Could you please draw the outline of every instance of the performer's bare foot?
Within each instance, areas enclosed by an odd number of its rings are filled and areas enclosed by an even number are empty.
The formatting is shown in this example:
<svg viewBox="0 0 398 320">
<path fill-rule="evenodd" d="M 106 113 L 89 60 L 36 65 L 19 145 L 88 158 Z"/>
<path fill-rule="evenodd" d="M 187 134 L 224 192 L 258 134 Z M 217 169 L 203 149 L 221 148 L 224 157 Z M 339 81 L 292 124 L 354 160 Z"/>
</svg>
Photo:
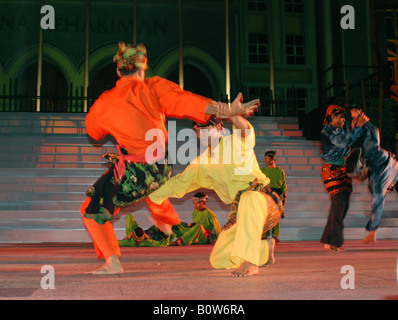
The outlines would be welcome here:
<svg viewBox="0 0 398 320">
<path fill-rule="evenodd" d="M 87 273 L 85 274 L 100 275 L 114 275 L 121 274 L 123 273 L 123 269 L 121 264 L 117 255 L 114 255 L 106 259 L 106 263 L 100 266 L 93 270 L 85 272 Z"/>
<path fill-rule="evenodd" d="M 258 266 L 246 261 L 244 261 L 238 269 L 237 269 L 233 272 L 231 274 L 232 277 L 248 277 L 259 274 L 259 270 Z"/>
<path fill-rule="evenodd" d="M 376 238 L 376 231 L 370 231 L 368 235 L 363 239 L 361 243 L 364 244 L 375 244 L 377 243 Z"/>
<path fill-rule="evenodd" d="M 275 263 L 274 250 L 275 244 L 275 240 L 273 238 L 269 238 L 268 240 L 267 238 L 269 253 L 269 257 L 268 262 L 263 266 L 269 266 Z"/>
<path fill-rule="evenodd" d="M 344 249 L 340 247 L 329 245 L 331 244 L 325 244 L 324 247 L 326 250 L 337 253 L 344 252 Z"/>
</svg>

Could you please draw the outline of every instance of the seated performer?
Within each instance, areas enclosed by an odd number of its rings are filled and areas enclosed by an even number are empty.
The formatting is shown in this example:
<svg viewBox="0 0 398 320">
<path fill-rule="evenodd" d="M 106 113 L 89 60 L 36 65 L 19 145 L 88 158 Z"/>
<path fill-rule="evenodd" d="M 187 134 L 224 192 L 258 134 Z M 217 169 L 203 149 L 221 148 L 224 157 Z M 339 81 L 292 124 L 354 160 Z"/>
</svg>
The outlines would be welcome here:
<svg viewBox="0 0 398 320">
<path fill-rule="evenodd" d="M 195 209 L 192 214 L 193 223 L 188 225 L 182 223 L 172 227 L 173 232 L 177 235 L 178 239 L 176 241 L 177 246 L 178 245 L 205 244 L 212 243 L 217 239 L 221 229 L 217 218 L 213 211 L 212 211 L 206 207 L 206 203 L 208 200 L 208 195 L 200 192 L 193 195 L 193 204 Z"/>
<path fill-rule="evenodd" d="M 220 136 L 221 125 L 212 123 L 208 126 L 194 126 L 198 138 L 209 141 L 209 148 L 202 153 L 181 173 L 172 178 L 149 196 L 150 200 L 159 205 L 169 198 L 181 198 L 187 193 L 201 188 L 213 189 L 224 203 L 232 205 L 228 221 L 224 226 L 216 242 L 210 257 L 210 262 L 213 267 L 219 269 L 237 269 L 230 274 L 237 277 L 242 276 L 251 276 L 259 273 L 259 267 L 273 262 L 274 239 L 264 239 L 263 234 L 275 225 L 280 219 L 283 210 L 281 201 L 276 194 L 272 194 L 268 185 L 270 181 L 261 171 L 254 153 L 255 136 L 253 128 L 249 122 L 240 116 L 229 117 L 234 126 L 232 134 L 227 136 Z"/>
<path fill-rule="evenodd" d="M 118 242 L 121 247 L 162 247 L 171 245 L 173 240 L 177 235 L 176 245 L 204 244 L 213 243 L 217 238 L 220 232 L 220 226 L 216 216 L 211 210 L 206 207 L 207 195 L 203 193 L 196 193 L 193 198 L 194 207 L 195 209 L 192 214 L 193 223 L 189 224 L 185 222 L 172 226 L 173 233 L 167 235 L 160 230 L 156 226 L 152 226 L 146 230 L 139 227 L 135 219 L 134 215 L 130 214 L 126 216 L 126 237 Z"/>
<path fill-rule="evenodd" d="M 286 201 L 287 197 L 287 186 L 286 181 L 285 174 L 284 170 L 276 166 L 276 151 L 267 151 L 264 156 L 264 159 L 266 166 L 260 170 L 270 179 L 270 184 L 271 190 L 277 193 L 281 199 L 283 205 L 285 206 Z M 272 236 L 276 242 L 280 242 L 279 238 L 280 236 L 280 222 L 272 229 Z M 271 234 L 271 229 L 266 235 L 267 237 Z M 284 213 L 281 218 L 284 219 Z"/>
<path fill-rule="evenodd" d="M 159 229 L 155 226 L 152 226 L 146 230 L 139 227 L 133 214 L 126 215 L 126 236 L 123 240 L 119 240 L 119 246 L 124 247 L 165 247 L 170 245 L 175 237 L 175 233 L 166 234 Z"/>
<path fill-rule="evenodd" d="M 362 134 L 359 140 L 362 148 L 362 154 L 368 168 L 369 175 L 368 186 L 372 196 L 372 214 L 366 226 L 366 230 L 370 233 L 361 241 L 365 244 L 376 243 L 376 234 L 380 224 L 384 209 L 386 195 L 389 188 L 398 181 L 398 162 L 395 155 L 385 150 L 380 147 L 380 136 L 378 128 L 369 121 L 362 127 Z M 363 115 L 363 111 L 358 106 L 351 106 L 350 111 L 353 124 L 356 124 Z"/>
<path fill-rule="evenodd" d="M 159 206 L 147 199 L 148 194 L 157 189 L 171 177 L 171 167 L 165 158 L 167 137 L 165 122 L 166 116 L 178 118 L 188 118 L 202 123 L 208 121 L 211 115 L 217 114 L 221 117 L 244 115 L 258 105 L 258 99 L 243 105 L 241 99 L 235 99 L 234 103 L 228 108 L 222 103 L 183 90 L 179 85 L 159 77 L 145 78 L 145 71 L 148 67 L 146 47 L 142 45 L 127 45 L 121 42 L 117 53 L 114 57 L 117 67 L 117 73 L 120 78 L 113 89 L 103 93 L 90 109 L 86 119 L 87 134 L 95 140 L 101 140 L 108 134 L 114 137 L 118 144 L 119 154 L 117 162 L 88 190 L 86 199 L 80 209 L 86 227 L 92 238 L 98 257 L 107 262 L 87 274 L 119 274 L 124 271 L 119 259 L 120 249 L 111 221 L 114 215 L 123 207 L 131 206 L 140 201 L 145 200 L 157 226 L 167 233 L 170 232 L 170 226 L 181 222 L 174 209 L 168 201 L 164 202 Z M 151 128 L 163 133 L 164 141 L 159 142 L 161 147 L 156 155 L 149 156 L 147 150 L 154 142 L 146 140 L 146 134 Z"/>
</svg>

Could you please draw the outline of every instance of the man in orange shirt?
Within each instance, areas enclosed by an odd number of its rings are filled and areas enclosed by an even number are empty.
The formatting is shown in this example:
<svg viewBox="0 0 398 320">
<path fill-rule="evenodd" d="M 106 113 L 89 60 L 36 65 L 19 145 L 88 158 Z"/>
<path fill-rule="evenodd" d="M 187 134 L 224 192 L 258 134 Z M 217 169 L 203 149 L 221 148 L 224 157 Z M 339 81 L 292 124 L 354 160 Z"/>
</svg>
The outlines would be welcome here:
<svg viewBox="0 0 398 320">
<path fill-rule="evenodd" d="M 128 207 L 142 200 L 146 201 L 155 223 L 163 231 L 170 231 L 170 226 L 181 222 L 176 212 L 168 200 L 158 205 L 149 200 L 147 196 L 166 182 L 171 177 L 171 167 L 168 163 L 166 153 L 167 131 L 165 127 L 166 116 L 178 118 L 185 118 L 204 123 L 213 115 L 226 119 L 233 116 L 251 114 L 260 103 L 257 99 L 242 105 L 242 94 L 238 96 L 230 106 L 183 90 L 176 84 L 160 77 L 144 78 L 147 67 L 147 52 L 143 45 L 126 45 L 121 41 L 118 53 L 113 57 L 117 65 L 117 72 L 120 78 L 113 89 L 103 93 L 91 108 L 86 118 L 87 133 L 94 139 L 99 140 L 110 134 L 115 138 L 118 144 L 119 155 L 109 170 L 86 192 L 87 196 L 80 209 L 86 227 L 92 238 L 98 257 L 106 260 L 105 264 L 94 270 L 87 273 L 92 274 L 119 274 L 124 271 L 119 260 L 120 248 L 111 222 L 114 215 L 123 207 Z M 149 129 L 157 129 L 163 133 L 164 141 L 156 141 L 162 147 L 157 149 L 156 156 L 147 150 L 154 143 L 145 137 Z"/>
</svg>

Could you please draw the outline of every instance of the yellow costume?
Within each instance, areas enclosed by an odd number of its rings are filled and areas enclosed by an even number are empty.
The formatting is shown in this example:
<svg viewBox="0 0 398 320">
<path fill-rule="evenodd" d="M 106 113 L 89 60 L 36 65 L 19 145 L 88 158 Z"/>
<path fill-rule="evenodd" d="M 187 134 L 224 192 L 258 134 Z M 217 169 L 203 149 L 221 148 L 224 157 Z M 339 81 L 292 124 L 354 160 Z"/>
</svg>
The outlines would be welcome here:
<svg viewBox="0 0 398 320">
<path fill-rule="evenodd" d="M 242 138 L 240 130 L 233 130 L 232 134 L 221 138 L 217 147 L 207 150 L 198 157 L 186 168 L 184 172 L 173 177 L 160 188 L 150 195 L 149 199 L 156 204 L 160 205 L 168 198 L 181 198 L 187 193 L 202 188 L 214 190 L 222 201 L 227 204 L 232 204 L 238 192 L 247 189 L 256 180 L 264 186 L 268 185 L 270 181 L 261 171 L 254 153 L 255 137 L 253 128 L 249 122 L 250 132 L 246 137 Z M 236 224 L 221 232 L 209 260 L 214 268 L 233 268 L 239 267 L 243 260 L 250 262 L 259 266 L 265 264 L 268 259 L 268 245 L 266 240 L 262 240 L 263 229 L 268 213 L 268 197 L 265 193 L 258 191 L 244 191 L 241 195 L 236 214 Z"/>
</svg>

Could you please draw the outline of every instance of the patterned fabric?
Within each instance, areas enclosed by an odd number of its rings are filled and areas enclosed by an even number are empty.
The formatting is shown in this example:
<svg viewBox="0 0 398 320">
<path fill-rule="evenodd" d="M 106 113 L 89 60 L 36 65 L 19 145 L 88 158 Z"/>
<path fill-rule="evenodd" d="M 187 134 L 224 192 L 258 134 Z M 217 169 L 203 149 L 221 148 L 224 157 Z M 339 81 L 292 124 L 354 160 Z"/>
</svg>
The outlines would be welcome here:
<svg viewBox="0 0 398 320">
<path fill-rule="evenodd" d="M 156 190 L 171 178 L 172 170 L 172 166 L 167 163 L 163 164 L 157 164 L 131 163 L 127 161 L 125 163 L 125 174 L 118 186 L 118 194 L 112 199 L 116 207 L 128 207 L 142 200 L 152 192 Z"/>
<path fill-rule="evenodd" d="M 121 208 L 133 205 L 143 200 L 152 192 L 161 187 L 164 183 L 170 179 L 172 172 L 172 167 L 166 159 L 164 164 L 160 164 L 156 163 L 152 164 L 124 161 L 125 168 L 124 173 L 120 180 L 115 178 L 115 163 L 112 163 L 111 167 L 102 175 L 85 194 L 92 199 L 86 210 L 86 217 L 96 219 L 96 215 L 103 213 L 105 208 L 112 216 L 116 208 Z"/>
<path fill-rule="evenodd" d="M 327 190 L 331 196 L 335 195 L 341 192 L 352 192 L 352 180 L 347 174 L 346 166 L 342 166 L 330 164 L 324 164 L 322 167 L 322 178 Z"/>
<path fill-rule="evenodd" d="M 135 68 L 142 69 L 148 69 L 147 60 L 147 52 L 145 46 L 141 44 L 136 45 L 126 44 L 123 42 L 119 42 L 119 49 L 118 53 L 114 56 L 113 61 L 117 63 L 117 68 L 120 70 L 126 70 L 131 71 Z"/>
<path fill-rule="evenodd" d="M 152 226 L 146 230 L 144 230 L 138 226 L 137 222 L 133 214 L 126 215 L 126 236 L 123 240 L 119 240 L 119 246 L 124 247 L 160 247 L 169 246 L 172 242 L 175 237 L 174 233 L 167 235 L 165 234 L 156 227 Z"/>
<path fill-rule="evenodd" d="M 265 234 L 277 224 L 280 220 L 283 214 L 283 206 L 281 201 L 279 197 L 275 192 L 271 192 L 270 186 L 265 186 L 256 179 L 250 184 L 250 185 L 247 189 L 239 191 L 234 200 L 232 204 L 230 212 L 227 223 L 223 226 L 222 230 L 227 230 L 236 224 L 237 214 L 240 198 L 243 193 L 247 191 L 258 191 L 264 193 L 268 202 L 268 210 L 267 219 L 263 227 L 263 232 L 262 239 L 266 238 Z"/>
</svg>

